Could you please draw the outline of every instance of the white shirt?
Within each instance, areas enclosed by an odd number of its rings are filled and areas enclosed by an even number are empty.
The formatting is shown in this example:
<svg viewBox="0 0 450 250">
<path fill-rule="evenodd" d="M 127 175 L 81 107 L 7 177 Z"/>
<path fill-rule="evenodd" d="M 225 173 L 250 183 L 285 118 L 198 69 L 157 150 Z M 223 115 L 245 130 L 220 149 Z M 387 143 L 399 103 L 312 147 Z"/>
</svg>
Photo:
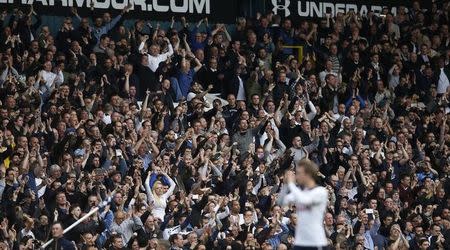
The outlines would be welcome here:
<svg viewBox="0 0 450 250">
<path fill-rule="evenodd" d="M 271 125 L 271 126 L 275 133 L 275 135 L 279 135 L 279 130 L 277 126 L 276 125 L 275 121 L 272 119 L 270 119 L 269 122 Z M 264 144 L 266 140 L 267 138 L 268 140 L 268 136 L 266 132 L 264 132 L 261 136 L 259 140 L 260 140 L 260 145 L 264 145 Z"/>
<path fill-rule="evenodd" d="M 24 228 L 25 229 L 23 229 L 20 231 L 21 237 L 22 238 L 26 236 L 31 236 L 34 240 L 35 238 L 35 237 L 34 233 L 30 230 L 29 231 Z"/>
<path fill-rule="evenodd" d="M 380 70 L 379 63 L 375 63 L 373 62 L 371 63 L 373 67 L 375 70 L 376 76 L 377 74 L 377 80 L 380 80 L 381 78 L 380 74 Z"/>
<path fill-rule="evenodd" d="M 295 246 L 314 247 L 324 247 L 328 245 L 323 222 L 326 209 L 328 202 L 328 191 L 323 187 L 317 187 L 310 189 L 306 189 L 302 190 L 292 183 L 291 183 L 283 187 L 282 194 L 282 202 L 284 206 L 292 203 L 296 205 L 298 220 L 296 227 L 294 244 Z M 289 194 L 285 195 L 289 190 Z"/>
<path fill-rule="evenodd" d="M 357 188 L 358 187 L 352 187 L 354 188 L 350 189 L 348 193 L 347 192 L 348 199 L 354 199 L 354 196 L 358 193 Z"/>
<path fill-rule="evenodd" d="M 165 214 L 165 210 L 167 206 L 167 201 L 168 199 L 172 194 L 176 186 L 175 182 L 170 178 L 168 178 L 169 183 L 170 181 L 170 186 L 166 193 L 163 194 L 159 197 L 155 197 L 152 190 L 152 187 L 150 187 L 150 174 L 146 179 L 145 186 L 147 194 L 148 201 L 149 204 L 153 204 L 153 206 L 152 215 L 162 221 L 164 221 Z"/>
<path fill-rule="evenodd" d="M 188 102 L 192 100 L 194 98 L 196 97 L 194 96 L 198 95 L 193 92 L 189 92 L 187 96 L 187 100 Z"/>
<path fill-rule="evenodd" d="M 182 230 L 180 225 L 178 225 L 173 227 L 167 228 L 163 231 L 163 239 L 168 241 L 171 235 L 176 234 L 187 235 L 193 231 L 190 231 Z"/>
<path fill-rule="evenodd" d="M 51 88 L 52 85 L 54 81 L 57 88 L 60 84 L 62 84 L 64 80 L 64 77 L 61 70 L 60 72 L 59 70 L 58 74 L 56 74 L 50 71 L 46 71 L 44 70 L 42 74 L 42 77 L 46 83 L 46 87 Z"/>
<path fill-rule="evenodd" d="M 438 94 L 442 94 L 446 93 L 448 86 L 449 88 L 450 83 L 448 78 L 446 74 L 445 73 L 443 68 L 441 68 L 440 71 L 439 79 L 437 88 L 437 92 Z"/>
<path fill-rule="evenodd" d="M 149 63 L 148 67 L 155 73 L 158 68 L 160 63 L 164 61 L 168 58 L 173 55 L 173 48 L 171 44 L 169 43 L 168 47 L 169 51 L 163 54 L 162 54 L 155 56 L 148 54 L 148 63 Z"/>
<path fill-rule="evenodd" d="M 244 101 L 246 100 L 245 93 L 244 85 L 242 80 L 238 75 L 239 83 L 239 87 L 237 95 L 236 100 L 241 101 L 243 100 Z"/>
<path fill-rule="evenodd" d="M 371 150 L 370 155 L 371 158 L 374 158 L 377 153 L 377 152 Z M 383 160 L 385 158 L 384 153 L 385 152 L 380 152 L 380 156 Z"/>
<path fill-rule="evenodd" d="M 111 124 L 111 116 L 109 114 L 105 114 L 103 118 L 102 119 L 102 120 L 106 125 Z"/>
</svg>

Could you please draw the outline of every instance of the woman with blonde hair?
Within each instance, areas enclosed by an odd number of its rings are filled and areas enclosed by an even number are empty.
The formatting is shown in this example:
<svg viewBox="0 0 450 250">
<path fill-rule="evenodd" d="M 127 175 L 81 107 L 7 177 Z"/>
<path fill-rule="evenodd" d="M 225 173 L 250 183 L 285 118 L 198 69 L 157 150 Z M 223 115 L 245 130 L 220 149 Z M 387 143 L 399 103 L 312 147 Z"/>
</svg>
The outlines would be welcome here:
<svg viewBox="0 0 450 250">
<path fill-rule="evenodd" d="M 165 211 L 167 204 L 167 200 L 172 194 L 175 188 L 176 184 L 165 172 L 161 171 L 160 174 L 164 175 L 169 182 L 169 188 L 165 193 L 164 189 L 162 182 L 158 180 L 150 188 L 150 181 L 151 171 L 149 171 L 145 182 L 145 186 L 147 194 L 148 202 L 153 205 L 152 215 L 164 222 Z"/>
</svg>

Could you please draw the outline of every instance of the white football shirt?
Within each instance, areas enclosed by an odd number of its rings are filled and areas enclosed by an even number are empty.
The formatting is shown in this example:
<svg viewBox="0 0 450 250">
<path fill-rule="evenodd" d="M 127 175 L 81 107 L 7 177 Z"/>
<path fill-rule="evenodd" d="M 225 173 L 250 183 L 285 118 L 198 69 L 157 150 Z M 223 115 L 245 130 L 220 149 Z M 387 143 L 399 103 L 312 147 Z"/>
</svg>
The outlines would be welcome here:
<svg viewBox="0 0 450 250">
<path fill-rule="evenodd" d="M 294 204 L 296 205 L 296 212 L 298 220 L 295 232 L 295 239 L 294 246 L 315 247 L 324 247 L 328 245 L 323 224 L 324 216 L 328 202 L 328 192 L 325 188 L 320 186 L 310 189 L 305 189 L 303 190 L 299 188 L 292 183 L 285 186 L 283 188 L 281 200 L 283 205 Z"/>
</svg>

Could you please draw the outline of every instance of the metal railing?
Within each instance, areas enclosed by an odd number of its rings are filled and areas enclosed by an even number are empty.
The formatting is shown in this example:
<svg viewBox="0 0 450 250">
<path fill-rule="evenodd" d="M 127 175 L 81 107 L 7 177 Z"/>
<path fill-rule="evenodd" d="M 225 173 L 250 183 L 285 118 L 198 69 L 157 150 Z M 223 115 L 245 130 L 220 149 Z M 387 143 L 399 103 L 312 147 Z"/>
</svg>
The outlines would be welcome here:
<svg viewBox="0 0 450 250">
<path fill-rule="evenodd" d="M 298 55 L 297 59 L 300 64 L 303 60 L 303 46 L 297 45 L 286 45 L 282 47 L 285 49 L 297 49 L 298 51 Z"/>
</svg>

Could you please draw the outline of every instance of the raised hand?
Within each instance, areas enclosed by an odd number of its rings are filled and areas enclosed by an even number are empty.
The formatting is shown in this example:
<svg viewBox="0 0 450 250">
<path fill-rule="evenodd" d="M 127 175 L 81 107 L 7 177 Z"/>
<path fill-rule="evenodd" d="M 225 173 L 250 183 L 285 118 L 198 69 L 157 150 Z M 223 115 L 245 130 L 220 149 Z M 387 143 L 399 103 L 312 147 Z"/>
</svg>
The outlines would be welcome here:
<svg viewBox="0 0 450 250">
<path fill-rule="evenodd" d="M 71 13 L 75 16 L 78 16 L 77 8 L 76 7 L 72 7 L 71 9 Z"/>
<path fill-rule="evenodd" d="M 11 242 L 12 240 L 13 242 L 15 241 L 17 237 L 17 233 L 15 229 L 15 225 L 12 225 L 11 229 L 8 232 L 8 236 Z"/>
<path fill-rule="evenodd" d="M 287 171 L 286 172 L 284 176 L 284 182 L 287 184 L 291 183 L 295 183 L 295 173 L 293 171 L 289 170 Z"/>
<path fill-rule="evenodd" d="M 130 12 L 129 11 L 132 7 L 131 1 L 123 10 L 123 14 L 124 13 Z"/>
</svg>

